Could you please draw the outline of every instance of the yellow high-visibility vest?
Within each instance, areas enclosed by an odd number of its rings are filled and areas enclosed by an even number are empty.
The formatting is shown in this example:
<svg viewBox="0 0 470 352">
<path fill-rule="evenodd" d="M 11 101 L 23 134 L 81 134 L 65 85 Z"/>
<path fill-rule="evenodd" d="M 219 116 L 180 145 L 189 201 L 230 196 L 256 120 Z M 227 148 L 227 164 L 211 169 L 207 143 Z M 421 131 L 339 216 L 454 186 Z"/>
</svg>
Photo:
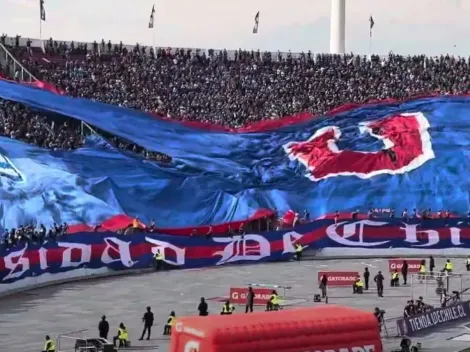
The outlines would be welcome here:
<svg viewBox="0 0 470 352">
<path fill-rule="evenodd" d="M 228 305 L 224 304 L 222 310 L 223 313 L 230 314 L 234 311 L 234 308 L 232 304 Z"/>
<path fill-rule="evenodd" d="M 174 322 L 175 318 L 174 316 L 169 316 L 167 325 L 172 326 Z"/>
<path fill-rule="evenodd" d="M 44 350 L 45 351 L 49 352 L 50 351 L 55 351 L 55 342 L 51 339 L 49 339 L 45 341 Z"/>
<path fill-rule="evenodd" d="M 128 333 L 127 329 L 125 329 L 119 328 L 118 331 L 118 338 L 121 340 L 127 341 L 128 339 Z"/>
</svg>

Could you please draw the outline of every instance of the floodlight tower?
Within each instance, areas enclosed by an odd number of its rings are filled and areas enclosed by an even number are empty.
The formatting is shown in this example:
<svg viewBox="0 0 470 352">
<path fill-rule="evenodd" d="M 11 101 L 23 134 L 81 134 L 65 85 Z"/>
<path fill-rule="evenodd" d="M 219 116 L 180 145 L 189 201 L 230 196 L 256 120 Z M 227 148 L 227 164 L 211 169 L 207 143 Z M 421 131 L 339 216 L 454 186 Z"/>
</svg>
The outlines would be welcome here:
<svg viewBox="0 0 470 352">
<path fill-rule="evenodd" d="M 345 54 L 345 4 L 346 0 L 331 0 L 330 30 L 330 54 Z"/>
</svg>

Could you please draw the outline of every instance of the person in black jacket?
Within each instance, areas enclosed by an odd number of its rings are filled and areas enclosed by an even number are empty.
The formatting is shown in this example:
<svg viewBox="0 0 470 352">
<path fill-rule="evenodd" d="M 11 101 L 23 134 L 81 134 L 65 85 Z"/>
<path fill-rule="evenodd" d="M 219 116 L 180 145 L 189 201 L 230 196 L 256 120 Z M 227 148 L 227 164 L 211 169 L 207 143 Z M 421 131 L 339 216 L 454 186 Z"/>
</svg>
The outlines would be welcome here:
<svg viewBox="0 0 470 352">
<path fill-rule="evenodd" d="M 106 319 L 106 316 L 103 315 L 100 322 L 99 323 L 98 330 L 99 328 L 99 337 L 103 338 L 107 340 L 109 331 L 109 324 Z"/>
<path fill-rule="evenodd" d="M 376 281 L 378 297 L 383 297 L 383 291 L 384 285 L 383 287 L 384 277 L 381 272 L 380 270 L 377 275 L 374 278 L 375 283 Z"/>
<path fill-rule="evenodd" d="M 367 267 L 366 267 L 363 274 L 365 284 L 365 288 L 363 289 L 368 290 L 369 290 L 369 285 L 370 273 Z"/>
<path fill-rule="evenodd" d="M 253 312 L 253 308 L 255 295 L 252 287 L 250 286 L 249 285 L 246 300 L 246 304 L 245 313 L 251 312 L 251 313 Z"/>
<path fill-rule="evenodd" d="M 403 284 L 406 285 L 407 285 L 408 266 L 408 264 L 406 260 L 404 260 L 402 264 L 402 266 L 401 271 L 403 279 Z"/>
<path fill-rule="evenodd" d="M 144 323 L 144 328 L 141 336 L 139 340 L 143 340 L 145 333 L 146 331 L 147 333 L 147 340 L 151 339 L 150 338 L 151 332 L 151 327 L 153 326 L 154 318 L 153 312 L 151 312 L 151 309 L 148 305 L 147 310 L 146 312 L 145 312 L 143 317 L 142 320 Z"/>
<path fill-rule="evenodd" d="M 208 316 L 208 306 L 207 302 L 206 302 L 204 297 L 201 297 L 201 298 L 200 302 L 198 306 L 199 316 Z"/>
</svg>

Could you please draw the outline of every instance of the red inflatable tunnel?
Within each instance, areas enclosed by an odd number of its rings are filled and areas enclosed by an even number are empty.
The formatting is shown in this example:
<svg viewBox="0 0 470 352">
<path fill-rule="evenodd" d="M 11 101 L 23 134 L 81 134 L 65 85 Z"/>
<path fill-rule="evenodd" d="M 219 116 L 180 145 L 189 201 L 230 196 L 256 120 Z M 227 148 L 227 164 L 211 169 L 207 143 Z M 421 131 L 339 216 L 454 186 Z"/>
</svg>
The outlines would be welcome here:
<svg viewBox="0 0 470 352">
<path fill-rule="evenodd" d="M 248 315 L 242 314 L 236 314 L 229 316 L 217 315 L 205 317 L 196 316 L 178 318 L 173 327 L 170 352 L 344 352 L 383 352 L 379 329 L 376 319 L 372 313 L 352 308 L 332 305 L 326 305 L 317 307 L 303 308 L 273 312 L 256 312 Z"/>
</svg>

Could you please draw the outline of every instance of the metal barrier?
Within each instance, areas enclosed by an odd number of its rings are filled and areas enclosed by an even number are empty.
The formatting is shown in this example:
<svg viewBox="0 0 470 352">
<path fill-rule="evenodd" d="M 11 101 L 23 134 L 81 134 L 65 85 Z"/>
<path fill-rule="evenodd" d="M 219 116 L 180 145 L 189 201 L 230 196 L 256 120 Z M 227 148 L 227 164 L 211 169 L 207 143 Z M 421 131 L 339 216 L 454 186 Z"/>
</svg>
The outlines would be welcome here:
<svg viewBox="0 0 470 352">
<path fill-rule="evenodd" d="M 92 347 L 91 345 L 89 346 L 85 337 L 84 338 L 84 333 L 88 329 L 81 330 L 72 332 L 68 332 L 64 334 L 58 335 L 56 342 L 56 352 L 65 352 L 76 351 L 77 342 L 80 341 L 82 342 L 81 345 L 85 345 L 86 347 Z"/>
<path fill-rule="evenodd" d="M 286 290 L 290 290 L 292 288 L 291 286 L 287 286 L 274 284 L 270 284 L 254 283 L 249 283 L 248 286 L 255 287 L 263 288 L 282 289 L 283 291 L 283 295 L 281 296 L 285 299 L 287 297 L 286 294 Z"/>
<path fill-rule="evenodd" d="M 30 82 L 37 81 L 37 78 L 28 71 L 9 51 L 4 45 L 0 43 L 0 63 L 5 66 L 8 70 L 10 74 L 10 78 L 19 80 L 25 82 L 25 81 Z M 18 71 L 18 76 L 17 74 Z"/>
</svg>

